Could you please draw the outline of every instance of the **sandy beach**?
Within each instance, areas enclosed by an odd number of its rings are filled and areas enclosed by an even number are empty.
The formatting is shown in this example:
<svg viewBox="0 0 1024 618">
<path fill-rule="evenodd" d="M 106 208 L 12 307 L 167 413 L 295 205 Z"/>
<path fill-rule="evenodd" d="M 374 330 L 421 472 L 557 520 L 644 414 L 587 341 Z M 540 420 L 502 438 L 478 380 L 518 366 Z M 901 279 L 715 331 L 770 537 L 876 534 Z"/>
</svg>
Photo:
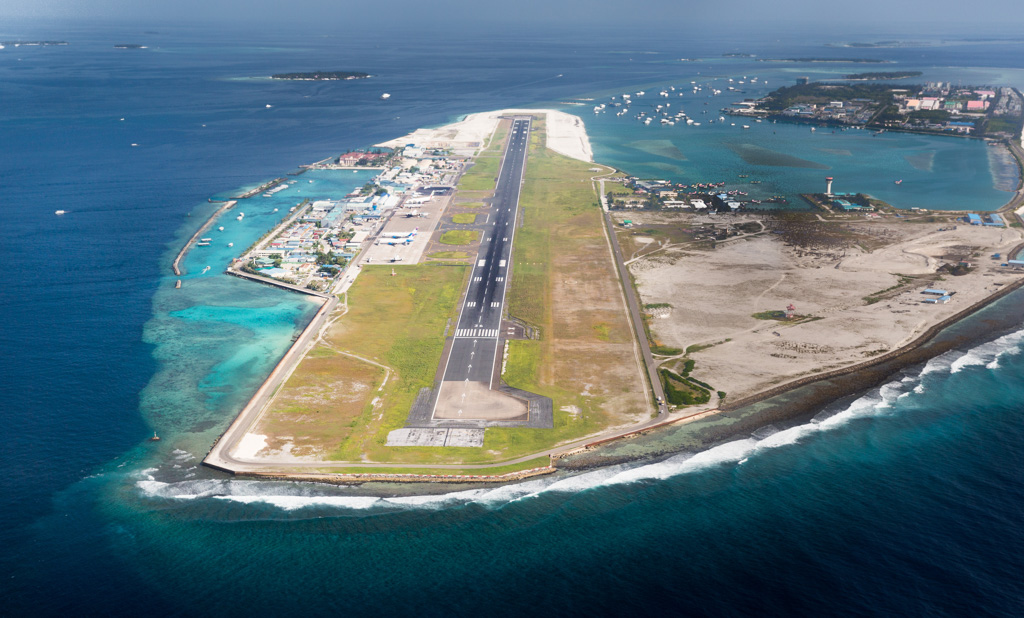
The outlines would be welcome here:
<svg viewBox="0 0 1024 618">
<path fill-rule="evenodd" d="M 426 148 L 448 148 L 459 154 L 472 155 L 486 144 L 498 123 L 500 117 L 518 114 L 531 114 L 544 115 L 546 119 L 547 147 L 568 157 L 588 162 L 593 162 L 593 154 L 583 121 L 577 116 L 551 109 L 504 109 L 493 111 L 469 114 L 461 121 L 433 129 L 419 129 L 408 135 L 381 143 L 375 146 L 391 148 L 412 144 Z"/>
</svg>

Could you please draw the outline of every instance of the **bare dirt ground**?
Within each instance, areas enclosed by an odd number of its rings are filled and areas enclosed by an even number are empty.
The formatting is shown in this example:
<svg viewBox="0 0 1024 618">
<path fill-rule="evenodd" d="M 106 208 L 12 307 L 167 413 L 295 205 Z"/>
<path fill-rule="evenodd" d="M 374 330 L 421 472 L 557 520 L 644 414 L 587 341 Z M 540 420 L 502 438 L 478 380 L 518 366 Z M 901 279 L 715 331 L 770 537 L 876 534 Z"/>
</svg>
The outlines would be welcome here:
<svg viewBox="0 0 1024 618">
<path fill-rule="evenodd" d="M 693 375 L 738 399 L 790 380 L 860 362 L 908 343 L 936 323 L 995 292 L 1020 276 L 989 256 L 1004 253 L 1022 240 L 1019 229 L 971 226 L 949 223 L 908 222 L 893 218 L 878 220 L 850 220 L 809 224 L 798 232 L 762 233 L 709 243 L 672 243 L 630 264 L 644 304 L 668 303 L 672 307 L 650 320 L 652 337 L 666 347 L 710 346 L 690 353 L 697 362 Z M 694 226 L 702 218 L 692 215 L 629 214 L 639 230 L 650 224 Z M 926 304 L 925 288 L 939 288 L 956 293 L 948 304 Z M 797 317 L 791 320 L 755 319 L 754 313 L 784 310 L 792 302 Z M 962 277 L 935 271 L 944 264 L 955 264 L 966 258 L 974 267 Z M 722 226 L 737 217 L 710 217 Z M 647 234 L 638 230 L 636 234 L 646 242 Z M 758 219 L 757 215 L 743 215 L 746 220 Z M 638 249 L 651 243 L 634 242 Z M 630 239 L 634 234 L 619 232 Z"/>
</svg>

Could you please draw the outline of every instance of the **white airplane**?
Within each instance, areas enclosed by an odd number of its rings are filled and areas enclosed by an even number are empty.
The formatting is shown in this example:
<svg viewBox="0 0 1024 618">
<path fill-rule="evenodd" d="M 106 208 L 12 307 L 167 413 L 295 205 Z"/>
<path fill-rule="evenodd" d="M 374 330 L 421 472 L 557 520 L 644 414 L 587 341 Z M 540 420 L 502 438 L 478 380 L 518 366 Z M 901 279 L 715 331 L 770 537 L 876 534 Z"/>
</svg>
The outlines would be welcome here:
<svg viewBox="0 0 1024 618">
<path fill-rule="evenodd" d="M 381 238 L 392 239 L 410 239 L 416 236 L 418 232 L 418 227 L 411 232 L 399 233 L 391 233 L 383 234 Z"/>
</svg>

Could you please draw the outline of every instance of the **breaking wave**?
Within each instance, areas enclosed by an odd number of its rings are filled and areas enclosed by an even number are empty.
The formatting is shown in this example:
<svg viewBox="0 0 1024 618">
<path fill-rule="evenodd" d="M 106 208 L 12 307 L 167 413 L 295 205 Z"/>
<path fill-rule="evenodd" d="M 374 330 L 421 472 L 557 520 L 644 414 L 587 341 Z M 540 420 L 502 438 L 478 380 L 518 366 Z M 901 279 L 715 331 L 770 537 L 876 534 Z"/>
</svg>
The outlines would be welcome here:
<svg viewBox="0 0 1024 618">
<path fill-rule="evenodd" d="M 320 507 L 353 511 L 379 511 L 448 508 L 471 504 L 500 508 L 507 504 L 548 494 L 564 493 L 573 494 L 596 488 L 659 480 L 727 465 L 742 465 L 759 453 L 796 444 L 809 436 L 841 427 L 857 419 L 893 414 L 895 402 L 924 393 L 929 376 L 948 377 L 971 367 L 999 368 L 999 358 L 1021 353 L 1024 334 L 1022 329 L 967 350 L 947 352 L 928 361 L 916 375 L 906 374 L 860 397 L 841 409 L 822 411 L 807 423 L 781 430 L 771 425 L 761 428 L 746 438 L 734 440 L 697 453 L 681 453 L 656 462 L 616 465 L 567 476 L 551 476 L 508 485 L 460 490 L 441 494 L 385 497 L 344 494 L 345 489 L 329 488 L 310 483 L 224 479 L 163 481 L 155 479 L 158 469 L 152 468 L 139 472 L 136 485 L 146 498 L 190 501 L 203 498 L 242 504 L 264 504 L 288 511 Z M 194 460 L 192 454 L 176 450 L 170 467 L 177 468 Z"/>
</svg>

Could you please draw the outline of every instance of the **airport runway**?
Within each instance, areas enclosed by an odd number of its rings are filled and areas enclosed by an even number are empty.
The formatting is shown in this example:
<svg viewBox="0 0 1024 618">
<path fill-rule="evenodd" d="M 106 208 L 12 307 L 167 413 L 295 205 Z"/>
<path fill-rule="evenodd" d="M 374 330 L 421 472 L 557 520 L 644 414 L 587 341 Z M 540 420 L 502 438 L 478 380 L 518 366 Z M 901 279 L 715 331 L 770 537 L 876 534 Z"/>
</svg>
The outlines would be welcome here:
<svg viewBox="0 0 1024 618">
<path fill-rule="evenodd" d="M 530 118 L 513 120 L 499 173 L 495 192 L 457 325 L 453 333 L 454 338 L 443 374 L 441 388 L 432 412 L 432 418 L 510 420 L 528 413 L 524 403 L 491 389 L 496 363 L 500 362 L 499 333 L 502 318 L 521 187 L 529 144 Z"/>
</svg>

